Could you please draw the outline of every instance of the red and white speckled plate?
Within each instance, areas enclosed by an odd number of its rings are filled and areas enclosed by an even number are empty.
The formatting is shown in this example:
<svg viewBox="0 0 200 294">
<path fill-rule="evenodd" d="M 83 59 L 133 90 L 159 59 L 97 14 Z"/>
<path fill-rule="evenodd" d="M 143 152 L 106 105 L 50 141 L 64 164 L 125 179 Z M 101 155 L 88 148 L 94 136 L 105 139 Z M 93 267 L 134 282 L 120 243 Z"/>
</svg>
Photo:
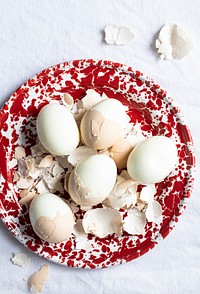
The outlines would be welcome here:
<svg viewBox="0 0 200 294">
<path fill-rule="evenodd" d="M 0 114 L 0 154 L 1 158 L 0 165 L 1 170 L 0 191 L 0 216 L 7 227 L 15 236 L 18 240 L 34 252 L 52 261 L 65 265 L 84 268 L 100 268 L 123 263 L 134 259 L 147 252 L 152 248 L 172 230 L 186 206 L 193 187 L 195 161 L 193 149 L 193 144 L 190 132 L 184 121 L 179 109 L 175 106 L 173 102 L 162 89 L 151 80 L 138 71 L 133 71 L 130 67 L 109 61 L 79 60 L 56 65 L 43 71 L 25 83 L 14 93 L 3 107 Z M 53 100 L 60 101 L 63 93 L 70 93 L 76 99 L 82 98 L 88 88 L 92 88 L 111 97 L 118 99 L 129 108 L 129 113 L 132 122 L 137 122 L 145 133 L 153 135 L 165 135 L 171 137 L 177 142 L 179 162 L 174 172 L 161 183 L 157 185 L 157 191 L 156 198 L 162 206 L 163 212 L 163 220 L 161 226 L 150 223 L 146 226 L 145 235 L 133 236 L 126 234 L 120 237 L 113 235 L 103 239 L 88 235 L 88 241 L 91 245 L 91 251 L 75 250 L 75 240 L 73 235 L 67 242 L 52 244 L 40 240 L 34 233 L 31 227 L 26 207 L 18 205 L 18 191 L 12 180 L 14 169 L 9 169 L 8 165 L 14 154 L 14 150 L 17 145 L 25 145 L 27 152 L 30 146 L 35 143 L 36 137 L 35 120 L 40 109 L 46 104 Z"/>
</svg>

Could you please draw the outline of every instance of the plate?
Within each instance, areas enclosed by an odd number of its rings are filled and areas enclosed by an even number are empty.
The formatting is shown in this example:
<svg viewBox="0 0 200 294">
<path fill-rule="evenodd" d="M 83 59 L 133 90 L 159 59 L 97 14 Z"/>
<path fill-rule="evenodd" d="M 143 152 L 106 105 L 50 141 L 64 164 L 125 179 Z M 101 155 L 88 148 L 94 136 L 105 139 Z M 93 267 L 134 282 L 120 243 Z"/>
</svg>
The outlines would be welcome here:
<svg viewBox="0 0 200 294">
<path fill-rule="evenodd" d="M 18 240 L 32 251 L 49 260 L 64 265 L 83 268 L 102 268 L 130 261 L 146 253 L 167 236 L 174 227 L 185 208 L 192 191 L 194 178 L 195 161 L 192 137 L 179 109 L 163 90 L 149 78 L 127 66 L 109 61 L 96 60 L 77 60 L 59 64 L 44 70 L 21 86 L 8 100 L 3 107 L 0 113 L 0 154 L 1 158 L 0 165 L 1 169 L 0 194 L 0 216 L 8 229 Z M 27 207 L 18 205 L 18 191 L 12 180 L 14 168 L 10 168 L 16 145 L 22 145 L 26 147 L 27 153 L 36 140 L 36 130 L 35 125 L 37 114 L 42 107 L 53 100 L 60 101 L 64 93 L 70 93 L 75 100 L 82 98 L 85 94 L 86 90 L 91 88 L 119 100 L 129 108 L 128 113 L 133 123 L 137 123 L 145 134 L 152 135 L 164 135 L 173 138 L 176 142 L 178 150 L 178 164 L 174 171 L 161 183 L 156 185 L 156 199 L 162 205 L 163 213 L 163 219 L 161 224 L 147 223 L 144 235 L 132 236 L 125 234 L 119 237 L 114 235 L 101 239 L 88 234 L 88 241 L 92 247 L 89 251 L 75 249 L 75 236 L 71 237 L 68 241 L 56 244 L 49 243 L 41 240 L 35 235 L 30 224 Z"/>
</svg>

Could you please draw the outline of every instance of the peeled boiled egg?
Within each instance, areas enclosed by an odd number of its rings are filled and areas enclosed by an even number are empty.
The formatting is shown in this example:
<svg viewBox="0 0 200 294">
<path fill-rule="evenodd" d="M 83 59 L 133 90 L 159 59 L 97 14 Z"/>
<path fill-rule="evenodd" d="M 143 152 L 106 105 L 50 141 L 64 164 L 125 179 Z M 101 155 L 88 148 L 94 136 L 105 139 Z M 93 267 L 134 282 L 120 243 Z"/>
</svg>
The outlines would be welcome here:
<svg viewBox="0 0 200 294">
<path fill-rule="evenodd" d="M 66 202 L 58 196 L 50 193 L 45 193 L 37 196 L 33 199 L 30 205 L 29 211 L 29 215 L 32 227 L 36 234 L 42 239 L 49 242 L 61 242 L 68 239 L 73 229 L 75 223 L 72 211 Z"/>
<path fill-rule="evenodd" d="M 126 113 L 125 108 L 121 102 L 115 99 L 106 99 L 98 103 L 85 113 L 82 119 L 80 127 L 82 140 L 84 144 L 97 150 L 106 149 L 111 146 L 119 140 L 121 136 L 123 136 L 128 123 L 129 119 L 128 115 Z"/>
<path fill-rule="evenodd" d="M 37 132 L 39 140 L 46 150 L 55 155 L 67 155 L 75 149 L 79 143 L 79 133 L 77 125 L 73 116 L 69 110 L 65 106 L 53 103 L 43 107 L 40 112 L 37 118 Z"/>
<path fill-rule="evenodd" d="M 84 206 L 92 206 L 97 204 L 103 201 L 109 195 L 113 188 L 115 184 L 117 176 L 117 169 L 114 161 L 109 156 L 96 154 L 88 157 L 76 165 L 69 178 L 68 185 L 68 191 L 72 199 L 78 204 Z"/>
<path fill-rule="evenodd" d="M 177 162 L 177 149 L 176 145 L 170 138 L 163 136 L 153 136 L 140 143 L 133 149 L 128 158 L 127 165 L 127 169 L 130 176 L 136 181 L 141 184 L 151 184 L 158 183 L 164 180 L 164 178 L 168 176 L 174 168 Z"/>
</svg>

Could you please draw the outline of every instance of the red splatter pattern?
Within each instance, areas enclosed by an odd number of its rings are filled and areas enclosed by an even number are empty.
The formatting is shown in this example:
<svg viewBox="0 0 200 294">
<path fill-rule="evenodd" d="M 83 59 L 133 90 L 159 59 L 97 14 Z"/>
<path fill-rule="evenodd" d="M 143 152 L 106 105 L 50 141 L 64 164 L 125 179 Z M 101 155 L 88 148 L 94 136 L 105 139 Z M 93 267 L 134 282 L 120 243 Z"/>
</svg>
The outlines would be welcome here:
<svg viewBox="0 0 200 294">
<path fill-rule="evenodd" d="M 73 267 L 90 268 L 102 268 L 130 261 L 146 253 L 152 248 L 172 230 L 186 206 L 193 188 L 195 161 L 193 143 L 190 132 L 184 120 L 178 107 L 174 106 L 174 102 L 158 85 L 138 71 L 133 71 L 130 67 L 109 61 L 77 60 L 56 65 L 43 71 L 20 87 L 8 100 L 0 112 L 0 153 L 1 157 L 0 166 L 1 171 L 0 190 L 0 216 L 7 227 L 15 236 L 22 243 L 34 252 L 45 258 L 61 264 Z M 131 236 L 126 233 L 119 237 L 112 235 L 103 240 L 88 234 L 88 241 L 91 245 L 91 251 L 75 249 L 75 238 L 73 234 L 68 241 L 57 244 L 50 244 L 39 239 L 33 232 L 26 207 L 21 207 L 18 203 L 18 192 L 12 180 L 14 168 L 10 169 L 9 164 L 14 154 L 14 150 L 17 145 L 22 145 L 27 149 L 36 142 L 36 133 L 35 123 L 38 112 L 44 105 L 53 101 L 61 102 L 63 93 L 70 93 L 75 100 L 81 99 L 89 87 L 101 93 L 105 93 L 108 97 L 120 100 L 124 105 L 128 106 L 128 113 L 132 122 L 138 123 L 145 136 L 156 135 L 165 135 L 173 138 L 177 145 L 179 160 L 177 167 L 163 182 L 156 185 L 157 190 L 156 199 L 162 205 L 163 217 L 161 225 L 148 223 L 144 235 Z M 77 214 L 82 215 L 81 210 Z"/>
</svg>

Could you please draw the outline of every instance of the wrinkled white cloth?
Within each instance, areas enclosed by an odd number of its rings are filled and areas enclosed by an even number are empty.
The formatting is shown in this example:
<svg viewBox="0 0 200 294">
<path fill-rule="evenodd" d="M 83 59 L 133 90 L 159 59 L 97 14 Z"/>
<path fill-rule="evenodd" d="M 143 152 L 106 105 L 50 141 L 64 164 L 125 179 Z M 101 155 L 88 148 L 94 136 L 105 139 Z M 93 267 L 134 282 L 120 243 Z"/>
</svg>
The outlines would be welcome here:
<svg viewBox="0 0 200 294">
<path fill-rule="evenodd" d="M 165 89 L 180 107 L 191 130 L 195 143 L 197 162 L 200 167 L 200 49 L 199 26 L 200 5 L 198 0 L 153 0 L 149 1 L 123 0 L 23 0 L 0 0 L 0 100 L 1 106 L 14 90 L 29 78 L 48 66 L 68 60 L 84 58 L 105 59 L 121 62 L 141 71 L 152 78 Z M 31 252 L 23 246 L 0 224 L 0 292 L 4 294 L 15 294 L 28 293 L 27 285 L 25 280 L 44 263 L 48 263 L 50 267 L 50 275 L 43 292 L 49 294 L 80 294 L 100 293 L 107 294 L 191 294 L 200 293 L 200 231 L 199 227 L 200 215 L 200 186 L 199 182 L 200 172 L 197 170 L 195 187 L 187 208 L 176 227 L 167 238 L 147 254 L 138 259 L 123 265 L 101 270 L 79 270 L 60 266 L 46 261 Z M 166 22 L 175 22 L 190 32 L 194 40 L 195 48 L 192 53 L 181 61 L 162 61 L 156 53 L 154 43 L 160 29 Z M 131 45 L 122 47 L 105 44 L 103 30 L 108 23 L 130 27 L 136 36 Z M 25 268 L 20 268 L 12 264 L 10 259 L 15 252 L 25 252 L 31 257 L 31 263 Z"/>
</svg>

